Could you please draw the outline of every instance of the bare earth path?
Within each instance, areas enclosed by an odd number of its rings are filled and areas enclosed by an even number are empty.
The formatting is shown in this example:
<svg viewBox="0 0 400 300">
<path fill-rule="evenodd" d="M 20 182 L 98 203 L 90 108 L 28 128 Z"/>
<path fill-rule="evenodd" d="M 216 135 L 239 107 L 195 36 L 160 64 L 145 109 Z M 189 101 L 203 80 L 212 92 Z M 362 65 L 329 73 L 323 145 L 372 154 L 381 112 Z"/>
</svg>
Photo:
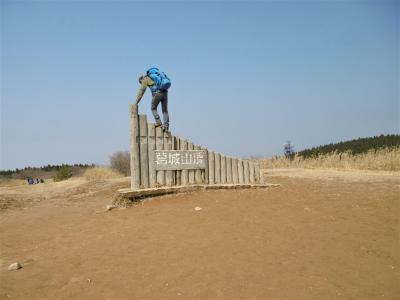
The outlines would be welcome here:
<svg viewBox="0 0 400 300">
<path fill-rule="evenodd" d="M 147 201 L 137 207 L 101 212 L 110 202 L 116 189 L 127 186 L 127 178 L 93 184 L 75 182 L 70 186 L 51 188 L 51 192 L 30 190 L 26 187 L 1 190 L 3 203 L 0 215 L 0 299 L 256 299 L 399 299 L 400 292 L 399 201 L 400 184 L 398 175 L 345 175 L 325 173 L 284 171 L 265 174 L 268 182 L 281 183 L 282 187 L 266 190 L 216 191 L 168 196 Z M 22 262 L 25 267 L 16 271 L 7 271 L 8 265 L 16 261 Z M 14 197 L 18 205 L 12 206 Z M 202 210 L 194 210 L 198 205 Z"/>
</svg>

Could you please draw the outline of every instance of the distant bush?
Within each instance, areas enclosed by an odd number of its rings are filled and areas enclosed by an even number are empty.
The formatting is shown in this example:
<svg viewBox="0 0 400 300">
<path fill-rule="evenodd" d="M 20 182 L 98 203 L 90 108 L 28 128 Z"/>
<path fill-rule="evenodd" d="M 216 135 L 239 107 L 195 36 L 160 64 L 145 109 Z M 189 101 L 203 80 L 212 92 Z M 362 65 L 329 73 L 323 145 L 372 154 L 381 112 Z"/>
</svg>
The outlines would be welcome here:
<svg viewBox="0 0 400 300">
<path fill-rule="evenodd" d="M 72 177 L 72 172 L 68 166 L 64 165 L 65 166 L 61 166 L 58 170 L 57 173 L 53 179 L 56 182 L 68 179 L 68 178 Z"/>
<path fill-rule="evenodd" d="M 125 176 L 130 176 L 130 155 L 128 151 L 120 151 L 115 153 L 110 156 L 110 165 L 112 169 L 124 175 Z"/>
<path fill-rule="evenodd" d="M 121 174 L 109 168 L 103 167 L 96 167 L 88 169 L 84 172 L 83 176 L 86 180 L 91 181 L 101 180 L 114 178 L 118 178 L 122 176 Z"/>
</svg>

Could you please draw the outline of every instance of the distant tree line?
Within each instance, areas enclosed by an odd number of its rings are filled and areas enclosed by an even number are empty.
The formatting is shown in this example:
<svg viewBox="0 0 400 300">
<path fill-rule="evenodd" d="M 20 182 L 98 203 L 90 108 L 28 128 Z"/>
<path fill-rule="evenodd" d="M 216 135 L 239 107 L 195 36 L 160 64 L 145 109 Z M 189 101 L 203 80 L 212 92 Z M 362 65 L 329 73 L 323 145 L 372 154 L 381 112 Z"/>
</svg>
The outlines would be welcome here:
<svg viewBox="0 0 400 300">
<path fill-rule="evenodd" d="M 341 142 L 337 143 L 333 143 L 321 146 L 315 147 L 297 152 L 298 155 L 306 158 L 318 156 L 324 154 L 330 153 L 335 151 L 339 153 L 345 152 L 349 152 L 354 155 L 356 154 L 365 153 L 371 150 L 375 150 L 385 148 L 400 147 L 400 135 L 391 134 L 393 135 L 383 135 L 365 138 L 360 138 L 348 141 Z"/>
<path fill-rule="evenodd" d="M 13 175 L 17 175 L 21 174 L 21 175 L 40 172 L 50 172 L 54 171 L 57 172 L 61 169 L 79 169 L 81 170 L 93 167 L 96 165 L 94 164 L 70 164 L 52 165 L 48 164 L 47 166 L 37 167 L 26 167 L 22 169 L 8 170 L 0 171 L 0 176 L 7 177 L 13 177 Z"/>
</svg>

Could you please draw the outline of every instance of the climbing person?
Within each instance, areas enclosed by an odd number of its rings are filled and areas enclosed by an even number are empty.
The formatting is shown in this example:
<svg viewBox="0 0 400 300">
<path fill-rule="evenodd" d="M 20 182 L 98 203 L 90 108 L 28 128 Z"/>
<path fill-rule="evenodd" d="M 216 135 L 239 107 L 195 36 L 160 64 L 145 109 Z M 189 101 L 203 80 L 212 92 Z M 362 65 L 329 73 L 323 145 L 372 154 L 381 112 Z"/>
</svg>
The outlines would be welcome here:
<svg viewBox="0 0 400 300">
<path fill-rule="evenodd" d="M 168 90 L 171 86 L 171 82 L 167 75 L 163 72 L 161 72 L 158 68 L 152 67 L 146 71 L 146 74 L 139 77 L 140 87 L 136 99 L 136 104 L 138 105 L 144 94 L 147 87 L 151 90 L 152 94 L 151 110 L 155 120 L 155 127 L 162 127 L 164 131 L 168 132 L 169 128 L 168 98 Z M 157 108 L 161 101 L 161 104 L 164 124 L 162 124 L 160 117 L 158 113 Z"/>
</svg>

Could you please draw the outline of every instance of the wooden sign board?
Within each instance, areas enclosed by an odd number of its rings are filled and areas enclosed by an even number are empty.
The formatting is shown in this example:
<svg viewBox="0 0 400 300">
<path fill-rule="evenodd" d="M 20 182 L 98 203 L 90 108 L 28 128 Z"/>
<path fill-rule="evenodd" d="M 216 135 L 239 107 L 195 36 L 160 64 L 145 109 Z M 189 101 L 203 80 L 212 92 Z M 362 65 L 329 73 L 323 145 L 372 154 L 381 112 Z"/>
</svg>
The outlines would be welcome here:
<svg viewBox="0 0 400 300">
<path fill-rule="evenodd" d="M 205 169 L 208 165 L 207 150 L 154 150 L 153 160 L 155 168 L 155 170 L 184 170 Z"/>
</svg>

